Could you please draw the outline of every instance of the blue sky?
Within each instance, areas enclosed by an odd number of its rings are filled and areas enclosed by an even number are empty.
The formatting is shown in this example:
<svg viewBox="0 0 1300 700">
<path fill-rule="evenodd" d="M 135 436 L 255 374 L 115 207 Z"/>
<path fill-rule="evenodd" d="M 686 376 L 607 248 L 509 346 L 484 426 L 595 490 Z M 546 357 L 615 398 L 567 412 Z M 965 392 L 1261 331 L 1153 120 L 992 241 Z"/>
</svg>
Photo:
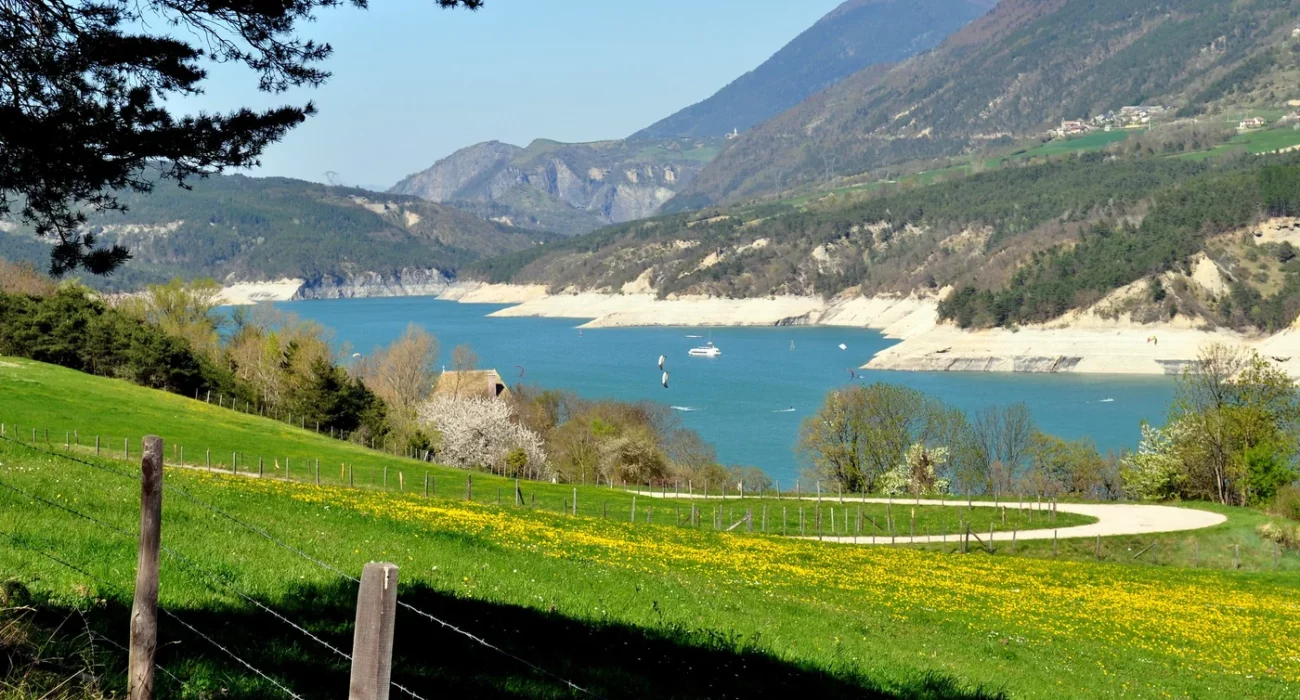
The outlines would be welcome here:
<svg viewBox="0 0 1300 700">
<path fill-rule="evenodd" d="M 177 105 L 188 110 L 224 111 L 240 105 L 266 106 L 315 100 L 320 113 L 267 151 L 257 174 L 323 180 L 325 171 L 335 171 L 348 184 L 387 186 L 462 147 L 493 139 L 524 145 L 536 137 L 576 141 L 621 138 L 707 96 L 760 63 L 838 4 L 840 0 L 490 0 L 480 12 L 437 10 L 429 0 L 374 0 L 368 12 L 348 8 L 322 12 L 317 23 L 305 26 L 305 35 L 331 43 L 336 51 L 326 66 L 335 74 L 323 88 L 272 95 L 259 94 L 252 74 L 229 66 L 213 66 L 205 95 Z"/>
</svg>

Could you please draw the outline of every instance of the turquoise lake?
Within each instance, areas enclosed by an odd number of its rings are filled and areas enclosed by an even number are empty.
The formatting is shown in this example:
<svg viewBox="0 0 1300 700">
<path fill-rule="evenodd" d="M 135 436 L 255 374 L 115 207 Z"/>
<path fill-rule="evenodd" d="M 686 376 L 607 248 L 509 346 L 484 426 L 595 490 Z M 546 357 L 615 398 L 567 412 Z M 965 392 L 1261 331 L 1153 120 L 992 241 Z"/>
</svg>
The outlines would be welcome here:
<svg viewBox="0 0 1300 700">
<path fill-rule="evenodd" d="M 885 381 L 910 386 L 969 411 L 991 404 L 1027 403 L 1042 431 L 1070 438 L 1091 437 L 1102 450 L 1136 447 L 1142 420 L 1161 423 L 1175 387 L 1170 378 L 1084 375 L 1020 375 L 997 373 L 858 372 L 856 381 L 848 370 L 865 364 L 876 352 L 896 342 L 864 329 L 819 327 L 761 328 L 631 328 L 578 330 L 580 319 L 486 318 L 502 306 L 461 304 L 428 298 L 393 298 L 289 302 L 276 305 L 332 329 L 336 341 L 364 354 L 397 338 L 411 322 L 438 336 L 445 364 L 455 344 L 470 344 L 479 356 L 481 368 L 496 368 L 508 382 L 571 389 L 588 398 L 647 399 L 675 407 L 682 421 L 715 445 L 721 462 L 757 466 L 779 481 L 792 483 L 800 468 L 794 449 L 800 423 L 818 409 L 827 391 L 857 382 Z M 687 350 L 710 339 L 723 351 L 721 358 L 688 358 Z M 661 387 L 657 359 L 666 355 L 671 388 Z"/>
</svg>

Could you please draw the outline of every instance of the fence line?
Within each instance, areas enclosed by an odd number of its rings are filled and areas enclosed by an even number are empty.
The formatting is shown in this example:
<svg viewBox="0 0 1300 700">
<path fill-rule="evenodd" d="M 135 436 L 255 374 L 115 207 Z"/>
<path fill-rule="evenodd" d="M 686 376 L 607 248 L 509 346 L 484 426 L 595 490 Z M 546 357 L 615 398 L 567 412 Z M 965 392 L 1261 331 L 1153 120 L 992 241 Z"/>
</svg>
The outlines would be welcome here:
<svg viewBox="0 0 1300 700">
<path fill-rule="evenodd" d="M 224 580 L 221 574 L 213 572 L 182 553 L 164 545 L 159 548 L 205 576 L 201 581 L 217 592 L 217 588 L 211 585 L 211 579 L 215 579 L 243 600 L 266 612 L 322 646 L 350 661 L 352 657 L 286 617 L 277 611 L 238 590 L 228 581 Z M 98 525 L 116 534 L 132 538 L 135 534 L 107 522 L 63 506 L 35 494 L 13 486 L 0 479 L 0 487 L 9 489 L 46 505 L 54 507 Z M 419 700 L 426 700 L 417 694 L 394 683 L 394 687 Z M 196 634 L 203 636 L 201 632 L 194 630 Z"/>
<path fill-rule="evenodd" d="M 353 583 L 360 583 L 360 579 L 297 548 L 201 499 L 194 496 L 182 488 L 164 484 L 164 488 L 172 490 L 187 499 L 298 556 Z M 600 696 L 566 679 L 497 646 L 473 634 L 399 599 L 398 605 L 432 621 L 482 646 L 524 665 L 535 672 L 557 681 L 575 691 L 594 697 Z M 194 569 L 211 577 L 217 578 L 233 592 L 250 603 L 266 611 L 321 644 L 350 660 L 351 657 L 292 622 L 277 612 L 236 589 L 217 574 L 206 569 L 185 555 L 164 545 L 162 550 L 186 563 Z M 118 534 L 131 537 L 135 534 L 107 522 L 71 509 L 0 480 L 0 486 L 104 527 Z M 88 462 L 55 453 L 48 454 L 94 468 L 100 468 Z M 394 683 L 394 687 L 419 700 L 425 700 L 413 692 Z M 105 468 L 104 470 L 122 476 L 135 476 L 119 471 Z"/>
<path fill-rule="evenodd" d="M 77 458 L 74 453 L 44 448 L 37 443 L 24 442 L 20 437 L 10 437 L 7 432 L 13 432 L 15 436 L 22 436 L 16 425 L 9 424 L 14 430 L 0 433 L 0 439 L 6 440 L 30 449 L 56 458 L 63 459 L 128 478 L 136 478 L 136 474 L 120 471 L 108 466 Z M 1044 520 L 1049 521 L 1055 520 L 1055 499 L 1048 499 L 1037 505 L 1033 500 L 1023 501 L 1015 506 L 1006 505 L 1002 506 L 1002 510 L 1013 510 L 1022 513 L 1029 512 L 1031 521 L 1033 513 L 1038 513 Z M 300 556 L 311 559 L 316 563 L 337 573 L 341 573 L 336 568 L 325 565 L 317 559 L 310 557 L 301 551 L 295 549 L 284 543 L 277 540 L 264 531 L 254 528 L 253 530 L 260 536 L 266 537 L 270 540 Z M 1283 554 L 1275 542 L 1272 546 L 1265 544 L 1264 549 L 1269 551 L 1264 551 L 1263 559 L 1272 559 L 1272 569 L 1281 570 Z M 175 491 L 190 500 L 225 518 L 230 518 L 231 516 L 196 498 L 179 487 L 165 484 L 165 488 Z M 578 515 L 576 497 L 571 505 L 566 498 L 564 506 L 560 509 L 562 513 L 569 515 Z M 886 530 L 873 518 L 866 516 L 866 521 L 883 532 L 891 533 L 891 543 L 893 538 L 892 523 L 892 516 L 890 520 L 890 529 Z M 956 508 L 959 517 L 958 528 L 959 534 L 969 523 L 961 515 L 963 504 L 957 503 Z M 1233 563 L 1224 567 L 1235 570 L 1241 568 L 1241 559 L 1238 552 L 1234 550 Z M 1263 560 L 1256 556 L 1252 562 L 1251 567 L 1261 570 L 1269 569 L 1265 564 L 1258 563 Z M 1191 555 L 1193 568 L 1199 568 L 1201 563 L 1198 550 Z M 859 532 L 849 533 L 848 529 L 850 517 L 842 518 L 845 530 L 844 536 L 852 535 L 857 536 Z M 727 529 L 725 524 L 719 524 L 719 518 L 714 518 L 714 530 L 720 530 Z M 536 508 L 536 491 L 530 495 L 530 508 Z M 910 546 L 919 547 L 928 543 L 917 542 L 914 536 L 911 542 L 905 543 Z M 1025 543 L 1019 541 L 1012 545 L 1013 555 Z M 472 479 L 473 472 L 466 471 L 467 491 Z M 1152 560 L 1152 558 L 1139 556 L 1134 558 L 1149 561 L 1154 565 L 1160 565 L 1160 563 Z M 640 492 L 636 490 L 627 491 L 634 500 Z M 1053 556 L 1059 556 L 1059 552 L 1054 551 L 1058 548 L 1053 546 Z M 236 474 L 249 477 L 248 471 Z M 941 539 L 942 543 L 947 541 L 945 528 L 945 534 Z M 765 528 L 758 528 L 764 534 L 769 534 Z M 351 470 L 349 466 L 348 471 L 349 481 L 351 481 Z M 1169 557 L 1162 557 L 1166 563 L 1170 563 Z M 825 535 L 819 528 L 815 530 L 818 534 Z M 682 523 L 679 517 L 676 522 L 680 527 Z M 222 469 L 222 473 L 236 473 Z M 430 475 L 430 482 L 434 482 L 434 477 Z M 32 428 L 34 436 L 38 429 Z M 1198 544 L 1194 542 L 1193 546 L 1199 549 Z M 1259 550 L 1249 549 L 1257 554 Z M 1108 554 L 1100 559 L 1110 558 Z M 746 530 L 753 531 L 752 525 Z M 602 502 L 602 511 L 606 504 Z M 598 514 L 591 517 L 602 517 Z M 1098 558 L 1095 551 L 1094 558 Z M 1239 544 L 1236 549 L 1241 549 Z M 635 522 L 635 514 L 632 521 Z M 692 508 L 696 507 L 692 503 Z M 694 523 L 697 528 L 698 523 Z M 802 520 L 800 525 L 802 529 Z"/>
<path fill-rule="evenodd" d="M 169 617 L 206 641 L 296 700 L 304 699 L 268 675 L 194 627 L 169 610 L 159 607 L 158 609 Z M 81 568 L 45 551 L 36 548 L 25 543 L 12 533 L 0 531 L 13 543 L 21 548 L 39 555 L 78 573 L 99 584 L 123 594 L 119 587 L 88 572 Z M 183 685 L 183 681 L 160 665 L 156 666 L 178 683 Z M 130 651 L 124 646 L 101 635 L 94 635 L 111 642 L 121 650 Z"/>
</svg>

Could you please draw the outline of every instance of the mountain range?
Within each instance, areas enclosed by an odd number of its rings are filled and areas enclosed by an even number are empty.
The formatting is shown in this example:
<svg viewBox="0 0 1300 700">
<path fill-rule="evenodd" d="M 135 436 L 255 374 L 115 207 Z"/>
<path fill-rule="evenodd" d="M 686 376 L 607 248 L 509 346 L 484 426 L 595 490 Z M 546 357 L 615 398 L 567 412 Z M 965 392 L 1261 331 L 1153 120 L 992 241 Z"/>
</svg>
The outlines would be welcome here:
<svg viewBox="0 0 1300 700">
<path fill-rule="evenodd" d="M 930 48 L 971 20 L 988 11 L 996 0 L 848 0 L 757 67 L 703 102 L 687 108 L 623 140 L 573 144 L 538 139 L 525 148 L 495 141 L 469 146 L 408 177 L 388 191 L 455 206 L 483 217 L 520 227 L 553 231 L 568 235 L 585 233 L 601 226 L 649 217 L 684 189 L 689 190 L 697 175 L 727 142 L 726 136 L 752 127 L 867 66 L 901 60 Z"/>
<path fill-rule="evenodd" d="M 929 49 L 994 6 L 998 0 L 849 0 L 822 18 L 753 71 L 748 72 L 707 99 L 686 108 L 632 135 L 633 140 L 690 137 L 722 136 L 737 130 L 742 132 L 794 106 L 814 94 L 871 65 L 897 62 Z"/>
<path fill-rule="evenodd" d="M 524 148 L 495 141 L 477 144 L 455 152 L 427 169 L 403 179 L 389 190 L 392 194 L 411 195 L 463 209 L 484 218 L 520 228 L 554 231 L 569 236 L 607 225 L 651 216 L 719 152 L 723 138 L 703 139 L 687 138 L 655 141 L 611 141 L 577 144 L 538 140 Z"/>
<path fill-rule="evenodd" d="M 362 275 L 399 276 L 405 271 L 436 272 L 453 277 L 461 267 L 480 258 L 522 250 L 557 238 L 552 234 L 523 230 L 481 219 L 465 212 L 414 197 L 388 195 L 285 178 L 253 178 L 234 174 L 193 181 L 189 190 L 162 181 L 149 193 L 124 192 L 118 196 L 128 211 L 91 214 L 85 229 L 105 244 L 123 244 L 134 258 L 112 277 L 86 279 L 99 288 L 125 291 L 174 277 L 212 277 L 226 284 L 296 278 L 313 285 L 337 285 Z M 43 268 L 49 263 L 49 246 L 14 222 L 0 221 L 0 248 L 10 260 L 25 261 Z"/>
<path fill-rule="evenodd" d="M 957 156 L 1011 144 L 1017 139 L 1042 133 L 1066 119 L 1086 118 L 1128 105 L 1155 105 L 1189 119 L 1224 104 L 1275 106 L 1297 93 L 1295 28 L 1300 6 L 1290 0 L 1002 0 L 993 10 L 944 40 L 937 48 L 891 67 L 876 65 L 860 71 L 739 137 L 676 198 L 670 209 L 684 210 L 758 195 L 834 177 L 834 173 L 859 173 L 904 162 Z"/>
</svg>

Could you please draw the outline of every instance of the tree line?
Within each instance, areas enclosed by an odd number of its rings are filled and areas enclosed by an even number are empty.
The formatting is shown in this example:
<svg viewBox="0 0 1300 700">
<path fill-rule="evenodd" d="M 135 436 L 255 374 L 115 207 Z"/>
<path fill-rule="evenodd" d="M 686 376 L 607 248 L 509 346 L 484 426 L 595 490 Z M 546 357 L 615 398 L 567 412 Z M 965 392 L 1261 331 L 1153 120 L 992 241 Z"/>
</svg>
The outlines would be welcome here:
<svg viewBox="0 0 1300 700">
<path fill-rule="evenodd" d="M 484 470 L 521 478 L 574 483 L 689 484 L 702 488 L 767 488 L 762 471 L 721 465 L 713 448 L 694 431 L 683 427 L 669 408 L 657 404 L 585 399 L 570 391 L 519 386 L 501 398 L 483 395 L 467 381 L 439 392 L 441 347 L 437 337 L 414 324 L 388 346 L 374 348 L 362 355 L 336 345 L 327 329 L 266 304 L 219 312 L 221 286 L 210 280 L 152 285 L 142 294 L 108 300 L 76 282 L 55 283 L 30 266 L 0 261 L 0 354 L 24 357 L 191 397 L 217 396 L 244 411 L 284 417 L 338 437 L 466 469 Z M 478 357 L 467 345 L 452 348 L 449 381 L 455 382 L 478 369 Z"/>
<path fill-rule="evenodd" d="M 1066 440 L 1040 432 L 1025 405 L 989 406 L 970 415 L 910 388 L 881 383 L 830 392 L 820 410 L 802 425 L 798 446 L 810 477 L 852 493 L 885 493 L 917 496 L 968 493 L 1006 499 L 1022 494 L 1047 497 L 1070 496 L 1092 499 L 1201 500 L 1248 507 L 1300 503 L 1295 485 L 1300 454 L 1300 390 L 1286 373 L 1259 355 L 1223 346 L 1210 346 L 1180 375 L 1177 395 L 1164 426 L 1142 425 L 1142 441 L 1136 452 L 1101 455 L 1090 439 Z"/>
<path fill-rule="evenodd" d="M 1101 455 L 1090 439 L 1066 440 L 1040 432 L 1024 403 L 1001 407 L 990 405 L 972 415 L 913 389 L 881 382 L 830 392 L 818 412 L 803 423 L 797 447 L 810 477 L 850 493 L 880 493 L 921 496 L 965 493 L 1002 498 L 1025 494 L 1047 497 L 1069 495 L 1100 499 L 1116 499 L 1122 492 L 1119 454 Z"/>
</svg>

